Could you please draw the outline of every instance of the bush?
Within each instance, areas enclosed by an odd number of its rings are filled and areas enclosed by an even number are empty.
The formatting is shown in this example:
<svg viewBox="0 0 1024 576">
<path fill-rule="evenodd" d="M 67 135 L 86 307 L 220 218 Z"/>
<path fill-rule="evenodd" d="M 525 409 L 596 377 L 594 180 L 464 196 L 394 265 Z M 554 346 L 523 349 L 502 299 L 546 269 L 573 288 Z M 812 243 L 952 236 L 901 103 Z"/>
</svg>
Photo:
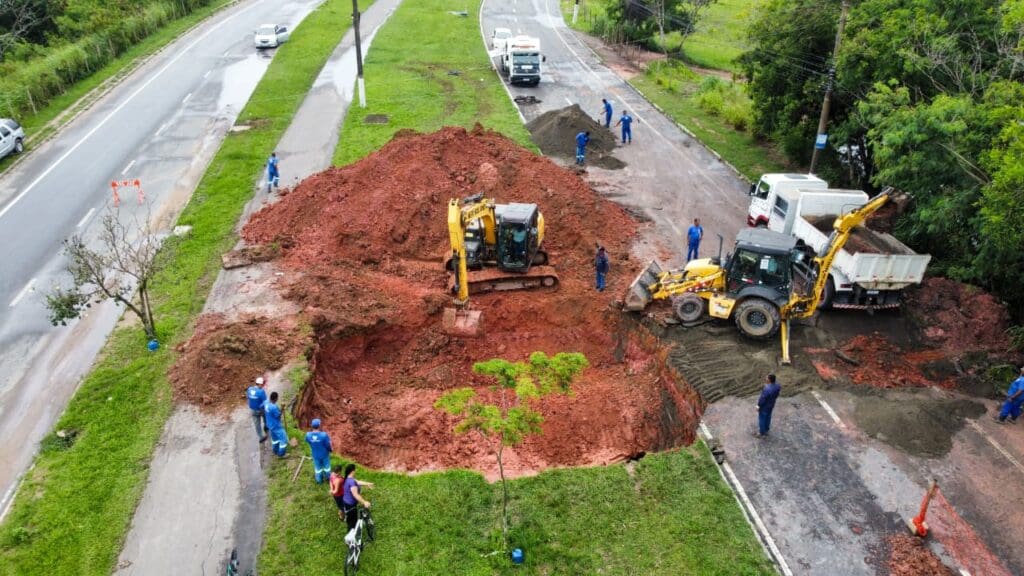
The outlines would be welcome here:
<svg viewBox="0 0 1024 576">
<path fill-rule="evenodd" d="M 751 102 L 745 93 L 742 85 L 713 76 L 708 76 L 701 81 L 693 97 L 699 108 L 711 115 L 720 117 L 738 131 L 746 131 L 752 122 L 752 109 Z"/>
</svg>

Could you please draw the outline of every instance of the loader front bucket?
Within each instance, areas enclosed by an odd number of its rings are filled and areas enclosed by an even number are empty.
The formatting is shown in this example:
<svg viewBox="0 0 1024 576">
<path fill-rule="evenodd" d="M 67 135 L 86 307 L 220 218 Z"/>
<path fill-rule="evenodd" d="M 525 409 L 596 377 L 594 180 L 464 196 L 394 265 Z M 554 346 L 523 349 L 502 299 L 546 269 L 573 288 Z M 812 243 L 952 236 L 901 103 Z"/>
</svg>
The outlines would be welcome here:
<svg viewBox="0 0 1024 576">
<path fill-rule="evenodd" d="M 442 323 L 442 332 L 450 336 L 463 337 L 468 337 L 477 336 L 481 330 L 481 311 L 464 308 L 449 307 L 444 309 Z"/>
<path fill-rule="evenodd" d="M 629 311 L 640 311 L 646 308 L 653 298 L 649 287 L 658 282 L 663 270 L 656 261 L 651 261 L 649 265 L 637 276 L 630 286 L 625 298 L 624 305 L 624 310 Z"/>
</svg>

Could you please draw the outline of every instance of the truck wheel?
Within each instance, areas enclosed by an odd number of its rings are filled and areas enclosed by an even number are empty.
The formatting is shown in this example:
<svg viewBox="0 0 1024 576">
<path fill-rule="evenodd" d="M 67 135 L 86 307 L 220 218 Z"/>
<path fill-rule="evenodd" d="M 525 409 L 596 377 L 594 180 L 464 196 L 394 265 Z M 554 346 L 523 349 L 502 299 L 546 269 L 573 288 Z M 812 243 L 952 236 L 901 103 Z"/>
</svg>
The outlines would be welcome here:
<svg viewBox="0 0 1024 576">
<path fill-rule="evenodd" d="M 818 308 L 822 310 L 828 310 L 832 309 L 835 297 L 835 286 L 833 278 L 830 276 L 828 279 L 821 299 Z"/>
<path fill-rule="evenodd" d="M 735 322 L 740 332 L 747 337 L 758 339 L 765 339 L 775 335 L 781 324 L 781 319 L 778 307 L 763 298 L 750 298 L 740 303 L 734 314 Z"/>
<path fill-rule="evenodd" d="M 692 293 L 686 293 L 681 296 L 673 299 L 673 308 L 676 315 L 682 322 L 687 323 L 695 322 L 704 317 L 707 309 L 707 304 L 705 300 L 696 294 Z"/>
</svg>

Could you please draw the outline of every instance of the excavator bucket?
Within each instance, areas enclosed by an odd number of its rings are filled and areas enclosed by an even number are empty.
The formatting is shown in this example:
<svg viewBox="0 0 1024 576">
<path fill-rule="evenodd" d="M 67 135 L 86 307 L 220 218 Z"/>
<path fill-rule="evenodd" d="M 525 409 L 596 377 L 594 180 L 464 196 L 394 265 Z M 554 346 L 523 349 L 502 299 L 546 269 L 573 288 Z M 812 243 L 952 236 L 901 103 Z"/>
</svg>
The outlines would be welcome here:
<svg viewBox="0 0 1024 576">
<path fill-rule="evenodd" d="M 640 311 L 646 308 L 653 298 L 649 287 L 659 281 L 659 278 L 663 271 L 656 261 L 651 261 L 649 265 L 637 276 L 630 286 L 625 298 L 624 305 L 624 310 L 629 311 Z"/>
<path fill-rule="evenodd" d="M 470 337 L 478 335 L 481 330 L 481 311 L 462 308 L 450 307 L 444 309 L 442 321 L 442 331 L 446 334 L 453 336 L 464 337 Z"/>
</svg>

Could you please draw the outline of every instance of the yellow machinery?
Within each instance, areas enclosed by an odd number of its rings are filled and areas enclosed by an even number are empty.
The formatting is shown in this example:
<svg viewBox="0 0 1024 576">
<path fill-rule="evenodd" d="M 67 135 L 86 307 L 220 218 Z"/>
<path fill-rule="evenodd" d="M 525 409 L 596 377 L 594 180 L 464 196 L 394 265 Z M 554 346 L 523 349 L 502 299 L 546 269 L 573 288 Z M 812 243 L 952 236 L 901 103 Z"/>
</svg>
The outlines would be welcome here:
<svg viewBox="0 0 1024 576">
<path fill-rule="evenodd" d="M 452 273 L 448 287 L 455 298 L 455 308 L 445 310 L 444 327 L 446 332 L 457 335 L 473 335 L 479 331 L 480 312 L 468 310 L 469 295 L 487 292 L 557 286 L 558 278 L 552 267 L 547 266 L 548 258 L 542 247 L 544 232 L 544 220 L 537 205 L 519 203 L 501 204 L 477 194 L 466 198 L 450 200 L 447 215 L 451 254 L 446 260 L 446 269 Z"/>
<path fill-rule="evenodd" d="M 623 308 L 628 311 L 644 310 L 652 300 L 671 298 L 676 316 L 685 324 L 697 322 L 708 316 L 721 319 L 733 319 L 741 333 L 748 337 L 762 339 L 770 337 L 781 331 L 782 343 L 782 362 L 789 365 L 789 320 L 812 317 L 821 302 L 834 258 L 846 243 L 851 232 L 888 200 L 888 193 L 883 193 L 856 210 L 836 218 L 828 242 L 817 255 L 789 235 L 758 228 L 743 229 L 737 236 L 734 250 L 722 264 L 718 258 L 692 260 L 681 270 L 665 271 L 654 261 L 631 283 Z"/>
</svg>

